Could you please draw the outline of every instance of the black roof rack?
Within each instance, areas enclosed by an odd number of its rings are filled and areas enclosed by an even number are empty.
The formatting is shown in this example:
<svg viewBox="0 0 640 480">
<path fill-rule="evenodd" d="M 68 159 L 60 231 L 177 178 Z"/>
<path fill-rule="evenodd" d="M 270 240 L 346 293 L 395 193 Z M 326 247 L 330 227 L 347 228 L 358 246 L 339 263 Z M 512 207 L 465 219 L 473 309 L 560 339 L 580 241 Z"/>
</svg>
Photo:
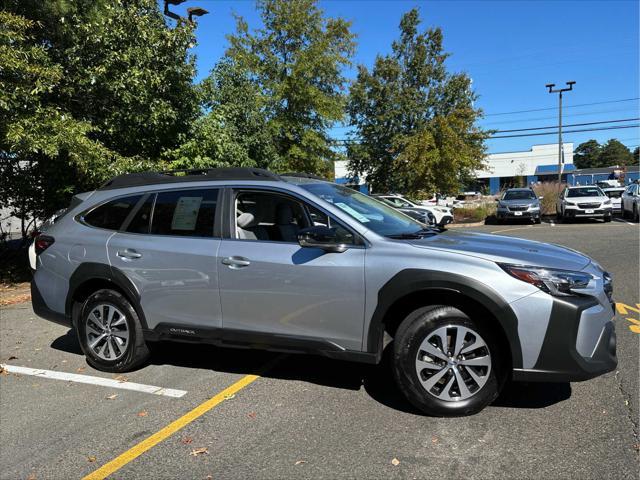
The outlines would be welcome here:
<svg viewBox="0 0 640 480">
<path fill-rule="evenodd" d="M 118 175 L 101 186 L 98 190 L 105 190 L 137 186 L 195 181 L 218 180 L 248 180 L 281 181 L 282 179 L 278 175 L 263 169 L 255 168 L 204 168 L 202 169 L 186 169 L 156 172 L 141 172 Z"/>
<path fill-rule="evenodd" d="M 318 175 L 300 172 L 288 172 L 290 173 L 286 173 L 280 174 L 281 177 L 285 177 L 304 178 L 319 180 L 326 181 L 331 181 L 326 178 L 322 177 Z"/>
</svg>

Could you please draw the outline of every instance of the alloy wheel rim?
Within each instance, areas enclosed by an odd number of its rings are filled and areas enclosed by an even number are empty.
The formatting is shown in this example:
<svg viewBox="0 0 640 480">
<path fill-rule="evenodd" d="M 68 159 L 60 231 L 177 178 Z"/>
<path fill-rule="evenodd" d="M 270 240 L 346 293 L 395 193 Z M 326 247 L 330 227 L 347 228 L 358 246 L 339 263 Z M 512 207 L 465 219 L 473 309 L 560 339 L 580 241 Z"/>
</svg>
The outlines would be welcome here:
<svg viewBox="0 0 640 480">
<path fill-rule="evenodd" d="M 430 332 L 422 342 L 418 351 L 415 364 L 418 377 L 424 389 L 431 395 L 441 400 L 450 401 L 459 401 L 468 399 L 477 394 L 487 382 L 490 376 L 492 363 L 491 356 L 487 343 L 477 332 L 470 328 L 458 325 L 447 325 Z"/>
<path fill-rule="evenodd" d="M 117 360 L 125 354 L 129 341 L 129 331 L 125 315 L 117 308 L 113 305 L 104 303 L 94 307 L 86 318 L 85 325 L 87 344 L 94 354 L 103 360 L 112 361 Z"/>
</svg>

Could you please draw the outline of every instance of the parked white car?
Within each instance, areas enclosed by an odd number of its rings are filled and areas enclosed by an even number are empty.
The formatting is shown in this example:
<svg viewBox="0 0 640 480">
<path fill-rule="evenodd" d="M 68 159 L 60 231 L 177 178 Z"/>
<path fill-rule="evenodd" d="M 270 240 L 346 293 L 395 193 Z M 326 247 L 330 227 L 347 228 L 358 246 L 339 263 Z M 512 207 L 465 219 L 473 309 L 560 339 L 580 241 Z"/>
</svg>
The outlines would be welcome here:
<svg viewBox="0 0 640 480">
<path fill-rule="evenodd" d="M 560 222 L 573 218 L 601 218 L 606 222 L 610 222 L 612 218 L 612 201 L 598 186 L 578 186 L 565 188 L 558 200 L 556 206 L 557 220 Z"/>
<path fill-rule="evenodd" d="M 623 187 L 608 187 L 602 189 L 605 194 L 611 199 L 612 205 L 612 209 L 613 213 L 621 213 L 621 197 L 626 188 Z"/>
<path fill-rule="evenodd" d="M 625 190 L 621 196 L 621 206 L 623 218 L 632 217 L 635 221 L 639 221 L 640 204 L 640 184 L 630 184 Z"/>
<path fill-rule="evenodd" d="M 436 223 L 439 227 L 443 228 L 447 225 L 453 222 L 453 213 L 449 207 L 439 206 L 428 206 L 417 204 L 399 195 L 392 194 L 394 195 L 379 195 L 380 198 L 384 198 L 398 208 L 409 208 L 420 209 L 431 212 L 435 216 Z"/>
</svg>

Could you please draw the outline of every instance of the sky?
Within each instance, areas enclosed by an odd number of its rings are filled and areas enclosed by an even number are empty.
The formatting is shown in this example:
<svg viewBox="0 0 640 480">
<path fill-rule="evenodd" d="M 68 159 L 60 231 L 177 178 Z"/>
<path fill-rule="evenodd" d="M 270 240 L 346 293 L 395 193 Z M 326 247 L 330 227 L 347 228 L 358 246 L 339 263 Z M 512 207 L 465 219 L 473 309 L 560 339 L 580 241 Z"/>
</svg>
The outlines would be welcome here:
<svg viewBox="0 0 640 480">
<path fill-rule="evenodd" d="M 561 86 L 571 80 L 576 82 L 573 91 L 564 94 L 563 125 L 639 118 L 640 114 L 640 98 L 639 4 L 638 0 L 618 1 L 565 0 L 549 1 L 374 0 L 320 0 L 319 5 L 327 16 L 344 18 L 352 22 L 352 30 L 357 36 L 357 50 L 353 60 L 354 66 L 345 72 L 349 80 L 355 77 L 355 65 L 363 64 L 371 68 L 377 54 L 387 54 L 397 36 L 401 15 L 415 6 L 419 9 L 424 28 L 439 26 L 443 30 L 445 50 L 451 54 L 446 64 L 450 72 L 465 72 L 472 78 L 474 90 L 480 96 L 477 104 L 486 114 L 479 124 L 488 129 L 505 130 L 541 127 L 557 125 L 557 94 L 549 94 L 544 85 L 551 83 Z M 226 35 L 235 30 L 234 13 L 245 17 L 251 29 L 261 25 L 254 1 L 189 0 L 172 10 L 182 14 L 187 7 L 200 6 L 208 10 L 209 14 L 198 19 L 196 34 L 198 43 L 192 50 L 197 59 L 198 79 L 204 78 L 228 48 Z M 564 134 L 564 142 L 578 144 L 592 138 L 602 143 L 615 137 L 631 148 L 640 145 L 640 128 L 627 128 Z M 529 150 L 533 144 L 557 143 L 556 135 L 492 139 L 487 142 L 489 153 Z M 640 124 L 640 120 L 571 127 L 567 130 Z M 350 127 L 337 125 L 330 133 L 334 138 L 344 138 Z M 498 133 L 494 135 L 512 135 L 538 132 L 534 131 Z"/>
</svg>

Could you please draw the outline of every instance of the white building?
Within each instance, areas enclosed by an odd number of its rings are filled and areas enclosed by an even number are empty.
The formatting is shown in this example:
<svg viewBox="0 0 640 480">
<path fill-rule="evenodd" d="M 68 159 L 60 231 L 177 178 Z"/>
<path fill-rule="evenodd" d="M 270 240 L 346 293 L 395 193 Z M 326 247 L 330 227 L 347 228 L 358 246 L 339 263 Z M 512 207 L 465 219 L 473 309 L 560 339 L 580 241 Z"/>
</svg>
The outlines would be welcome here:
<svg viewBox="0 0 640 480">
<path fill-rule="evenodd" d="M 540 181 L 556 179 L 558 174 L 558 144 L 546 144 L 542 145 L 533 145 L 529 151 L 494 153 L 486 156 L 487 169 L 475 172 L 479 185 L 487 185 L 491 194 L 497 193 L 503 188 L 511 186 L 514 182 L 515 177 L 526 177 L 527 185 Z M 573 143 L 563 143 L 564 165 L 562 169 L 564 179 L 566 175 L 576 169 L 573 164 Z"/>
<path fill-rule="evenodd" d="M 501 189 L 514 185 L 516 177 L 525 177 L 527 185 L 540 181 L 557 179 L 558 170 L 558 144 L 533 145 L 529 151 L 497 153 L 490 154 L 486 156 L 487 169 L 476 171 L 477 187 L 485 186 L 492 194 L 498 193 Z M 349 174 L 346 161 L 339 161 L 334 164 L 335 179 L 336 183 L 345 184 L 368 193 L 368 187 L 366 183 L 366 178 L 354 178 Z M 563 178 L 566 178 L 566 174 L 575 170 L 573 163 L 573 143 L 563 143 L 564 162 L 563 169 Z"/>
</svg>

